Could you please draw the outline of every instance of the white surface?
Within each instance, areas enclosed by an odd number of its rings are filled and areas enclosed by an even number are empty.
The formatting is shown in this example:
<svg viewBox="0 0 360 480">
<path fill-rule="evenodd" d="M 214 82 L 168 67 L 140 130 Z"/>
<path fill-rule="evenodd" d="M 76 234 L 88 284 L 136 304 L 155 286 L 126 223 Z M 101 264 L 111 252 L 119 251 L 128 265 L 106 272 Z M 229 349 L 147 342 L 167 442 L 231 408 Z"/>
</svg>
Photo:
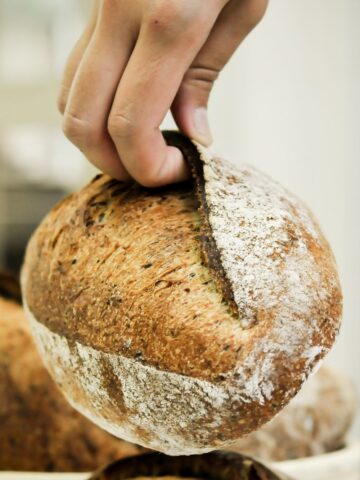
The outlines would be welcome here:
<svg viewBox="0 0 360 480">
<path fill-rule="evenodd" d="M 278 470 L 289 475 L 295 480 L 360 480 L 360 443 L 355 443 L 347 448 L 337 452 L 304 459 L 273 463 L 272 466 Z"/>
<path fill-rule="evenodd" d="M 315 457 L 282 462 L 276 462 L 270 465 L 270 467 L 289 475 L 295 480 L 360 480 L 360 443 L 358 442 L 340 451 Z M 0 480 L 85 480 L 91 475 L 87 473 L 74 474 L 76 473 L 62 474 L 52 473 L 4 472 L 0 474 Z"/>
</svg>

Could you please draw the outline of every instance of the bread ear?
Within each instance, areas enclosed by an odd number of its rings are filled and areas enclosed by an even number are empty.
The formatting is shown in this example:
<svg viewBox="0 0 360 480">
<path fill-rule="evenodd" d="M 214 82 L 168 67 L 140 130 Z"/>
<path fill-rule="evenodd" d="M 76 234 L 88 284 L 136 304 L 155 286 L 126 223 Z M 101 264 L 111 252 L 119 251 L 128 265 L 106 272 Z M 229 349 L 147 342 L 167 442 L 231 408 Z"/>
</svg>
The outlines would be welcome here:
<svg viewBox="0 0 360 480">
<path fill-rule="evenodd" d="M 209 222 L 209 208 L 205 186 L 204 168 L 205 162 L 205 155 L 201 146 L 191 141 L 179 132 L 171 131 L 164 131 L 163 134 L 167 144 L 179 148 L 183 154 L 189 165 L 192 178 L 194 185 L 194 193 L 198 202 L 198 209 L 200 213 L 202 221 L 201 228 L 198 237 L 201 247 L 202 259 L 206 266 L 209 267 L 220 291 L 222 292 L 224 301 L 228 304 L 232 313 L 237 317 L 239 313 L 238 308 L 234 300 L 234 295 L 231 284 L 227 276 L 222 264 L 221 256 L 213 236 L 212 228 Z"/>
</svg>

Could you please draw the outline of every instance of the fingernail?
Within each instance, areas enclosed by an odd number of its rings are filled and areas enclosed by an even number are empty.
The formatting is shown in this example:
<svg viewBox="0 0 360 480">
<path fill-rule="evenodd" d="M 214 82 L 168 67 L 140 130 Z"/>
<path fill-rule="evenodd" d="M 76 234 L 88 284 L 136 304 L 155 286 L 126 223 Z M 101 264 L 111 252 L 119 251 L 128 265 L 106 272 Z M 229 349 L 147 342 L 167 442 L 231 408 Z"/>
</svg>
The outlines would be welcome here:
<svg viewBox="0 0 360 480">
<path fill-rule="evenodd" d="M 207 109 L 203 107 L 200 107 L 194 110 L 193 120 L 195 129 L 194 136 L 193 134 L 194 139 L 198 141 L 205 146 L 209 146 L 213 141 L 209 126 L 207 115 Z"/>
</svg>

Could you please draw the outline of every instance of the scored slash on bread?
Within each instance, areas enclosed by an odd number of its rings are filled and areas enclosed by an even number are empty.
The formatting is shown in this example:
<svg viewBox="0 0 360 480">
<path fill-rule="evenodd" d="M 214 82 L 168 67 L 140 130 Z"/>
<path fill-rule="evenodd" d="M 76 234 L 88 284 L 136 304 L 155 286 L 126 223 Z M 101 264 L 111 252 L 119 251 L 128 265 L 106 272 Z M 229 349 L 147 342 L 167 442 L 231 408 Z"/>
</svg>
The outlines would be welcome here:
<svg viewBox="0 0 360 480">
<path fill-rule="evenodd" d="M 25 304 L 36 341 L 49 370 L 73 405 L 92 420 L 116 436 L 174 455 L 200 453 L 228 445 L 271 419 L 295 395 L 310 372 L 332 345 L 339 328 L 341 312 L 341 294 L 333 255 L 311 213 L 296 197 L 265 175 L 247 165 L 235 166 L 210 154 L 179 134 L 165 133 L 166 142 L 181 149 L 189 163 L 194 181 L 156 189 L 146 189 L 134 183 L 121 183 L 100 175 L 78 193 L 69 197 L 53 209 L 36 231 L 28 246 L 22 276 Z"/>
</svg>

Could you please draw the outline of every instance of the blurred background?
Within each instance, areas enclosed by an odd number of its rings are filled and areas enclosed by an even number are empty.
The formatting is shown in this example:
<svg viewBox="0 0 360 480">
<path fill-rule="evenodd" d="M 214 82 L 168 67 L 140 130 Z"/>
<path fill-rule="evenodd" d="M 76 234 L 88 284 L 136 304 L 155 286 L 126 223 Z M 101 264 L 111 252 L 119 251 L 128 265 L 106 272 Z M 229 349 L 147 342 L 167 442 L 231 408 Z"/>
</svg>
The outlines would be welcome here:
<svg viewBox="0 0 360 480">
<path fill-rule="evenodd" d="M 248 162 L 262 169 L 297 194 L 311 206 L 332 246 L 338 263 L 344 294 L 344 322 L 338 342 L 327 361 L 349 373 L 360 389 L 360 139 L 360 0 L 270 0 L 269 9 L 263 21 L 246 40 L 222 74 L 215 87 L 210 108 L 210 118 L 215 139 L 214 148 L 235 162 Z M 63 66 L 70 49 L 82 30 L 91 0 L 0 0 L 0 267 L 18 272 L 28 237 L 39 221 L 57 200 L 88 181 L 95 171 L 61 133 L 59 116 L 56 110 L 57 87 Z M 173 126 L 171 118 L 166 118 L 164 127 Z M 355 431 L 360 432 L 359 420 Z"/>
</svg>

